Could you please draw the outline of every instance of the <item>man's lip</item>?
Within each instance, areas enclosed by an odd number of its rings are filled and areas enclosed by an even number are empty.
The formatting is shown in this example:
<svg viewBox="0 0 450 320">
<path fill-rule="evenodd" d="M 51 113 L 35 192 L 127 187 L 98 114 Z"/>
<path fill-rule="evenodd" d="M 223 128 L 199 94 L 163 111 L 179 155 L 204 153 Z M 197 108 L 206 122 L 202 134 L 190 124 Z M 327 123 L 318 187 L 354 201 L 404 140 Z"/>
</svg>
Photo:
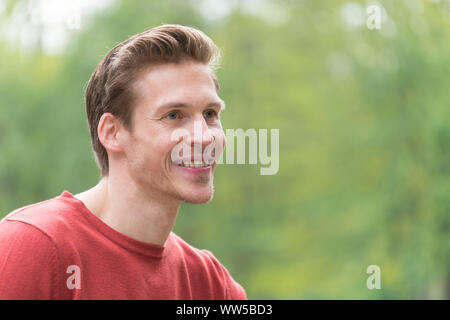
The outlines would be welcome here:
<svg viewBox="0 0 450 320">
<path fill-rule="evenodd" d="M 180 169 L 185 171 L 186 172 L 196 173 L 209 172 L 209 171 L 213 166 L 214 165 L 210 165 L 203 167 L 188 167 L 175 164 L 174 165 L 175 167 L 180 168 Z"/>
</svg>

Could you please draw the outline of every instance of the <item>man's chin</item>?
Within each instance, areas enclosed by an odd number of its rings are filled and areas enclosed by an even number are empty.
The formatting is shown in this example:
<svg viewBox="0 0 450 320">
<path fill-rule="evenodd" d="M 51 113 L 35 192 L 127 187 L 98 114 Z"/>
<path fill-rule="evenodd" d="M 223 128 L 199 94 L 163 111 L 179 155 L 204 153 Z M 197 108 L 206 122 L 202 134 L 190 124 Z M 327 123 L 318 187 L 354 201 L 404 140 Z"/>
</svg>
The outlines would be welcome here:
<svg viewBox="0 0 450 320">
<path fill-rule="evenodd" d="M 192 192 L 186 193 L 181 194 L 181 200 L 184 202 L 192 204 L 205 204 L 211 201 L 213 197 L 213 188 L 210 189 L 202 192 L 198 190 Z"/>
</svg>

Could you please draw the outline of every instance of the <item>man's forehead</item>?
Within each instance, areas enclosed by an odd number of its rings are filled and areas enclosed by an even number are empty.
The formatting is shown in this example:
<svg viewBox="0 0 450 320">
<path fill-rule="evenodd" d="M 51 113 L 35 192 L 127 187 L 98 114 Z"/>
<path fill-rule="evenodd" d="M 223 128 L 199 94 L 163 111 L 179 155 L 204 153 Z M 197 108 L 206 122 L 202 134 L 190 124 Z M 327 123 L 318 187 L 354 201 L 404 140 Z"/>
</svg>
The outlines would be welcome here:
<svg viewBox="0 0 450 320">
<path fill-rule="evenodd" d="M 174 96 L 178 94 L 188 94 L 192 91 L 213 91 L 217 97 L 217 91 L 216 79 L 212 70 L 208 67 L 199 63 L 169 63 L 146 68 L 138 73 L 135 80 L 132 85 L 134 92 L 144 96 L 151 94 L 154 97 L 161 95 L 165 96 L 169 95 Z"/>
<path fill-rule="evenodd" d="M 167 63 L 152 65 L 145 68 L 140 71 L 137 78 L 137 81 L 153 85 L 158 85 L 163 87 L 174 86 L 181 84 L 201 84 L 212 85 L 215 87 L 214 81 L 215 77 L 214 72 L 207 65 L 197 62 L 181 62 L 177 63 Z"/>
<path fill-rule="evenodd" d="M 183 64 L 170 64 L 147 68 L 146 70 L 142 71 L 132 85 L 134 94 L 137 102 L 146 104 L 150 103 L 158 109 L 177 107 L 189 107 L 204 106 L 216 107 L 221 110 L 225 109 L 225 102 L 217 95 L 217 88 L 214 80 L 212 71 L 207 67 L 197 63 L 189 65 Z"/>
</svg>

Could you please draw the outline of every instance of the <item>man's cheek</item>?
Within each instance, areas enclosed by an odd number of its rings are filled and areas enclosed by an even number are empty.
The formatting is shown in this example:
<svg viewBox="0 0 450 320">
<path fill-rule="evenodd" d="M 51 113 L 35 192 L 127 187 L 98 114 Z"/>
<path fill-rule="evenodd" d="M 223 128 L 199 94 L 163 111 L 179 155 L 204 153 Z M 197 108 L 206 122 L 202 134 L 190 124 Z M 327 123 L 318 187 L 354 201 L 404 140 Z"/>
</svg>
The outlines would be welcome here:
<svg viewBox="0 0 450 320">
<path fill-rule="evenodd" d="M 222 155 L 226 146 L 226 137 L 224 133 L 223 134 L 223 130 L 219 136 L 219 143 L 217 144 L 217 148 L 216 152 L 215 157 L 216 162 L 219 162 L 222 157 Z"/>
</svg>

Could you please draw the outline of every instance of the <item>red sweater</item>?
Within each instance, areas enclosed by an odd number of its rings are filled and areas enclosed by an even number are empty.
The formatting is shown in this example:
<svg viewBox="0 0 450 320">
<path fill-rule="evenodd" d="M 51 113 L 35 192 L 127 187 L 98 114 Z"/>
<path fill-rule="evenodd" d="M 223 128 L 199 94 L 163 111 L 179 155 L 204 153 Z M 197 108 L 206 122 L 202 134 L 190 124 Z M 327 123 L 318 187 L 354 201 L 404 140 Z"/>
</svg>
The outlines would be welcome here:
<svg viewBox="0 0 450 320">
<path fill-rule="evenodd" d="M 246 292 L 230 275 L 210 251 L 194 248 L 172 232 L 163 246 L 146 243 L 131 238 L 111 228 L 91 212 L 83 203 L 65 190 L 60 196 L 13 211 L 0 221 L 0 299 L 221 299 L 246 299 Z"/>
</svg>

